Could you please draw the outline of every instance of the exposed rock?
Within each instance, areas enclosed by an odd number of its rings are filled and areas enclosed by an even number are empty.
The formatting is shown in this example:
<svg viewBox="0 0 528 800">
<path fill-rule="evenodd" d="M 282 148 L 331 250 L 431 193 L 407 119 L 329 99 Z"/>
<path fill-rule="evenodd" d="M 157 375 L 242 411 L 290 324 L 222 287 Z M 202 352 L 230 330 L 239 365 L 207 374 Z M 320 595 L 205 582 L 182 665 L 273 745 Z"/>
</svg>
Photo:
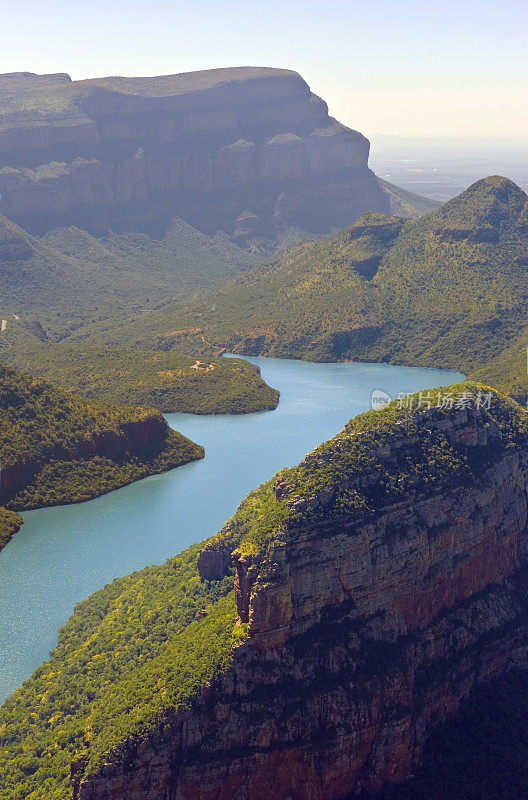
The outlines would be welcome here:
<svg viewBox="0 0 528 800">
<path fill-rule="evenodd" d="M 145 416 L 143 419 L 122 424 L 116 429 L 93 435 L 91 438 L 80 439 L 56 448 L 52 457 L 57 460 L 88 459 L 96 456 L 119 457 L 127 454 L 138 455 L 147 447 L 152 447 L 166 436 L 166 424 L 162 416 L 154 412 L 149 416 Z M 43 465 L 37 460 L 25 460 L 5 466 L 1 471 L 0 492 L 0 502 L 8 503 L 12 495 L 29 483 Z"/>
<path fill-rule="evenodd" d="M 216 538 L 201 550 L 198 557 L 198 569 L 201 580 L 219 580 L 226 574 L 231 562 L 231 555 L 232 549 L 229 542 L 226 538 Z"/>
<path fill-rule="evenodd" d="M 311 93 L 303 78 L 288 70 L 242 67 L 151 78 L 105 78 L 73 82 L 65 75 L 37 76 L 27 72 L 0 76 L 0 211 L 26 228 L 38 230 L 79 222 L 95 230 L 151 224 L 153 216 L 167 223 L 177 215 L 207 233 L 222 230 L 238 236 L 271 235 L 293 224 L 314 232 L 348 224 L 367 210 L 388 211 L 389 199 L 368 167 L 369 140 L 331 119 L 325 102 Z"/>
<path fill-rule="evenodd" d="M 364 789 L 378 791 L 385 783 L 406 779 L 433 725 L 455 710 L 474 685 L 510 668 L 527 666 L 528 646 L 527 499 L 528 477 L 528 437 L 523 433 L 516 446 L 501 447 L 503 432 L 484 409 L 459 409 L 446 414 L 433 409 L 415 415 L 422 430 L 439 433 L 463 451 L 476 454 L 483 466 L 478 479 L 418 487 L 400 501 L 350 514 L 324 512 L 334 498 L 329 490 L 298 496 L 282 474 L 273 486 L 278 500 L 319 509 L 319 514 L 303 513 L 277 535 L 262 563 L 246 552 L 235 550 L 236 594 L 240 623 L 248 623 L 249 639 L 235 651 L 234 665 L 205 689 L 192 708 L 171 716 L 142 744 L 127 743 L 126 757 L 110 758 L 98 776 L 84 779 L 74 773 L 75 797 L 81 800 L 199 800 L 269 800 L 270 796 L 300 800 L 336 800 Z M 411 454 L 419 436 L 405 422 L 396 424 L 371 455 L 381 463 L 399 464 L 402 454 Z M 342 476 L 334 491 L 374 485 L 380 474 L 375 467 L 370 473 Z M 318 465 L 326 455 L 316 450 L 302 463 Z M 336 436 L 329 458 L 338 455 L 343 442 Z"/>
</svg>

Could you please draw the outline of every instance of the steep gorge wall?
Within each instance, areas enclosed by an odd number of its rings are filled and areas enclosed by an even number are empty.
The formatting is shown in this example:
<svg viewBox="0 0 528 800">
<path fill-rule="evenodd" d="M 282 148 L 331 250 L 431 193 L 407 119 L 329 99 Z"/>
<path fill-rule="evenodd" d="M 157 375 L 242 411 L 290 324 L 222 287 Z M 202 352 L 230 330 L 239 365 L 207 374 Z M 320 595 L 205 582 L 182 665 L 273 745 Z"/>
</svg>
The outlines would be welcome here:
<svg viewBox="0 0 528 800">
<path fill-rule="evenodd" d="M 528 440 L 524 435 L 516 447 L 501 447 L 503 432 L 484 409 L 463 409 L 446 417 L 434 410 L 417 415 L 422 430 L 444 436 L 455 446 L 477 454 L 483 467 L 477 480 L 441 484 L 428 491 L 420 483 L 400 501 L 378 509 L 340 516 L 330 512 L 334 491 L 370 486 L 380 478 L 375 469 L 352 477 L 343 474 L 343 485 L 304 496 L 296 495 L 285 477 L 275 482 L 276 495 L 304 514 L 277 537 L 264 567 L 250 553 L 237 550 L 232 556 L 236 569 L 235 586 L 239 618 L 249 623 L 249 639 L 237 649 L 233 667 L 205 688 L 191 709 L 167 717 L 160 728 L 139 746 L 128 741 L 95 778 L 83 778 L 83 763 L 73 765 L 74 797 L 79 800 L 145 800 L 160 797 L 173 800 L 268 800 L 272 797 L 296 800 L 336 800 L 362 789 L 376 790 L 407 777 L 434 724 L 455 710 L 474 684 L 513 667 L 527 668 L 528 619 L 527 534 Z M 223 538 L 202 550 L 199 566 L 203 579 L 218 579 L 226 570 L 230 553 Z M 396 464 L 404 452 L 412 453 L 417 435 L 401 430 L 375 452 L 380 464 Z M 316 450 L 305 462 L 322 458 Z"/>
<path fill-rule="evenodd" d="M 28 228 L 41 229 L 79 220 L 95 229 L 152 223 L 160 214 L 168 220 L 177 214 L 208 233 L 221 229 L 240 236 L 269 235 L 290 225 L 323 230 L 347 223 L 369 209 L 388 211 L 388 201 L 368 167 L 369 140 L 329 118 L 326 103 L 314 95 L 299 75 L 286 70 L 241 68 L 154 78 L 114 78 L 69 82 L 66 76 L 0 75 L 0 212 Z"/>
</svg>

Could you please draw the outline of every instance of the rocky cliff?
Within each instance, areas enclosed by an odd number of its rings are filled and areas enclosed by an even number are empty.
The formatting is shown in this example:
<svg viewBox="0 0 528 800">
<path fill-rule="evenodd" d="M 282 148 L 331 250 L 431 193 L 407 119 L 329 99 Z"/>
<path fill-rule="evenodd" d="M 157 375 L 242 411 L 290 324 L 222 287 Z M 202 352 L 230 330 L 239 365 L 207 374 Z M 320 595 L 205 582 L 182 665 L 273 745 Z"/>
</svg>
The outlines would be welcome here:
<svg viewBox="0 0 528 800">
<path fill-rule="evenodd" d="M 326 103 L 314 95 L 298 73 L 277 69 L 241 67 L 150 78 L 108 78 L 74 82 L 66 75 L 7 74 L 0 77 L 0 212 L 32 231 L 78 222 L 95 230 L 135 226 L 159 228 L 178 215 L 205 232 L 224 230 L 242 239 L 254 236 L 271 235 L 290 226 L 322 231 L 347 224 L 366 210 L 389 210 L 389 199 L 368 167 L 369 140 L 329 117 Z"/>
<path fill-rule="evenodd" d="M 528 426 L 524 410 L 494 392 L 484 403 L 485 390 L 473 385 L 457 388 L 458 405 L 397 411 L 396 406 L 355 419 L 341 434 L 247 499 L 232 522 L 199 553 L 198 568 L 203 582 L 213 587 L 227 575 L 233 561 L 238 627 L 247 626 L 247 639 L 233 651 L 232 664 L 205 683 L 189 704 L 166 710 L 149 732 L 140 727 L 90 769 L 90 747 L 72 766 L 75 800 L 141 800 L 162 797 L 172 800 L 285 800 L 336 800 L 365 789 L 377 791 L 408 776 L 435 724 L 455 710 L 474 685 L 511 668 L 527 668 L 528 619 L 527 526 Z"/>
</svg>

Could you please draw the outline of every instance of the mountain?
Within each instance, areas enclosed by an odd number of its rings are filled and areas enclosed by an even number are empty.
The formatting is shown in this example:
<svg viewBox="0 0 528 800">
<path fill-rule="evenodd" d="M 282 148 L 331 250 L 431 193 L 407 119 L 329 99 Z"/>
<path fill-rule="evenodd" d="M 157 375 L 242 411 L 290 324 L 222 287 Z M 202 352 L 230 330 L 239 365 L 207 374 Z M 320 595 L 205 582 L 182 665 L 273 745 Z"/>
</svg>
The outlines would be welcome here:
<svg viewBox="0 0 528 800">
<path fill-rule="evenodd" d="M 258 258 L 223 235 L 206 236 L 180 219 L 174 218 L 162 238 L 156 239 L 137 231 L 97 237 L 78 227 L 58 228 L 39 236 L 32 235 L 0 215 L 0 279 L 2 287 L 0 313 L 4 318 L 14 315 L 26 321 L 37 319 L 52 339 L 65 337 L 81 325 L 108 319 L 116 321 L 133 318 L 137 313 L 162 306 L 168 302 L 191 296 L 197 289 L 222 284 L 258 262 Z"/>
<path fill-rule="evenodd" d="M 454 712 L 474 688 L 526 663 L 528 588 L 526 577 L 526 537 L 528 470 L 528 422 L 525 412 L 513 401 L 480 385 L 468 383 L 441 390 L 453 403 L 419 407 L 420 395 L 400 408 L 398 402 L 355 418 L 335 437 L 249 495 L 220 533 L 170 561 L 117 580 L 77 606 L 50 658 L 4 705 L 0 715 L 0 772 L 6 800 L 25 797 L 88 800 L 145 800 L 150 797 L 267 800 L 272 785 L 277 796 L 332 800 L 405 780 L 441 721 Z"/>
<path fill-rule="evenodd" d="M 31 232 L 74 224 L 95 231 L 143 229 L 157 234 L 167 228 L 172 218 L 181 217 L 203 232 L 214 233 L 221 230 L 240 238 L 272 235 L 291 226 L 322 232 L 346 224 L 367 210 L 388 210 L 387 199 L 367 165 L 369 145 L 367 138 L 331 119 L 325 102 L 313 94 L 301 76 L 290 70 L 254 67 L 238 67 L 147 78 L 106 77 L 73 82 L 67 75 L 8 74 L 0 76 L 0 212 Z"/>
<path fill-rule="evenodd" d="M 509 179 L 493 176 L 481 180 L 437 210 L 415 221 L 370 212 L 336 235 L 279 253 L 274 259 L 253 269 L 224 287 L 192 303 L 141 315 L 134 321 L 87 337 L 86 341 L 102 341 L 116 345 L 125 341 L 145 347 L 173 346 L 191 352 L 204 352 L 202 338 L 216 347 L 243 354 L 302 358 L 315 361 L 358 360 L 453 368 L 473 374 L 521 398 L 527 394 L 525 312 L 528 301 L 528 197 Z M 192 333 L 193 325 L 199 327 L 200 335 Z"/>
<path fill-rule="evenodd" d="M 225 283 L 279 251 L 345 226 L 367 210 L 388 211 L 390 206 L 406 216 L 417 216 L 430 208 L 430 202 L 378 180 L 368 167 L 369 140 L 330 117 L 325 102 L 314 95 L 298 73 L 278 69 L 243 67 L 147 78 L 105 78 L 74 82 L 66 75 L 0 74 L 0 319 L 19 318 L 29 325 L 40 327 L 50 340 L 65 339 L 80 326 L 133 320 L 138 314 L 190 298 L 196 292 Z"/>
<path fill-rule="evenodd" d="M 148 408 L 136 408 L 87 400 L 59 389 L 48 383 L 0 365 L 0 447 L 1 459 L 0 482 L 0 545 L 4 545 L 22 522 L 19 516 L 11 512 L 87 500 L 152 474 L 164 471 L 204 456 L 203 449 L 170 428 L 160 413 Z"/>
</svg>

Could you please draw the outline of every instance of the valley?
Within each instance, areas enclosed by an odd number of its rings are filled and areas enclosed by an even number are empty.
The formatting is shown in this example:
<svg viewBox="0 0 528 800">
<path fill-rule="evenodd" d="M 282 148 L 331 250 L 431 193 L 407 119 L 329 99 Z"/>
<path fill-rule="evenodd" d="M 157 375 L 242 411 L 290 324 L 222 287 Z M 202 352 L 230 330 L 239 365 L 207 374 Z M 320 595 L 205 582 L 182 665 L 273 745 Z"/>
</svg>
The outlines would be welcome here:
<svg viewBox="0 0 528 800">
<path fill-rule="evenodd" d="M 205 446 L 206 458 L 175 470 L 140 482 L 87 503 L 24 513 L 24 525 L 0 557 L 0 581 L 4 589 L 0 598 L 0 638 L 7 643 L 2 650 L 2 695 L 7 695 L 27 677 L 56 643 L 56 629 L 65 623 L 74 603 L 120 575 L 143 569 L 145 564 L 161 562 L 220 528 L 249 491 L 286 464 L 294 464 L 321 441 L 329 437 L 353 415 L 368 408 L 372 390 L 382 385 L 393 394 L 451 383 L 462 376 L 451 373 L 371 365 L 333 364 L 325 365 L 273 359 L 256 359 L 266 381 L 281 388 L 281 401 L 276 411 L 257 415 L 209 417 L 189 415 L 169 415 L 171 425 Z M 208 503 L 203 502 L 204 486 L 208 487 Z M 2 763 L 0 774 L 5 774 L 6 765 Z M 126 629 L 122 634 L 133 641 Z"/>
<path fill-rule="evenodd" d="M 0 74 L 0 662 L 0 794 L 11 800 L 271 800 L 402 800 L 523 800 L 528 746 L 524 730 L 527 646 L 528 404 L 527 341 L 528 200 L 522 169 L 478 172 L 432 167 L 418 147 L 413 161 L 371 154 L 367 137 L 336 119 L 298 71 L 243 65 L 144 77 L 72 77 L 64 72 Z M 366 89 L 356 77 L 349 85 L 349 122 Z"/>
<path fill-rule="evenodd" d="M 113 346 L 132 341 L 139 347 L 172 347 L 206 355 L 224 348 L 236 353 L 324 361 L 358 360 L 459 369 L 526 402 L 528 383 L 526 372 L 526 328 L 524 312 L 528 298 L 526 267 L 528 260 L 527 195 L 512 182 L 496 175 L 480 181 L 438 209 L 413 222 L 372 212 L 333 236 L 288 250 L 202 299 L 144 315 L 111 330 L 81 334 L 86 342 L 104 342 Z M 193 336 L 191 324 L 199 324 L 200 333 Z M 214 347 L 203 348 L 203 337 Z"/>
</svg>

